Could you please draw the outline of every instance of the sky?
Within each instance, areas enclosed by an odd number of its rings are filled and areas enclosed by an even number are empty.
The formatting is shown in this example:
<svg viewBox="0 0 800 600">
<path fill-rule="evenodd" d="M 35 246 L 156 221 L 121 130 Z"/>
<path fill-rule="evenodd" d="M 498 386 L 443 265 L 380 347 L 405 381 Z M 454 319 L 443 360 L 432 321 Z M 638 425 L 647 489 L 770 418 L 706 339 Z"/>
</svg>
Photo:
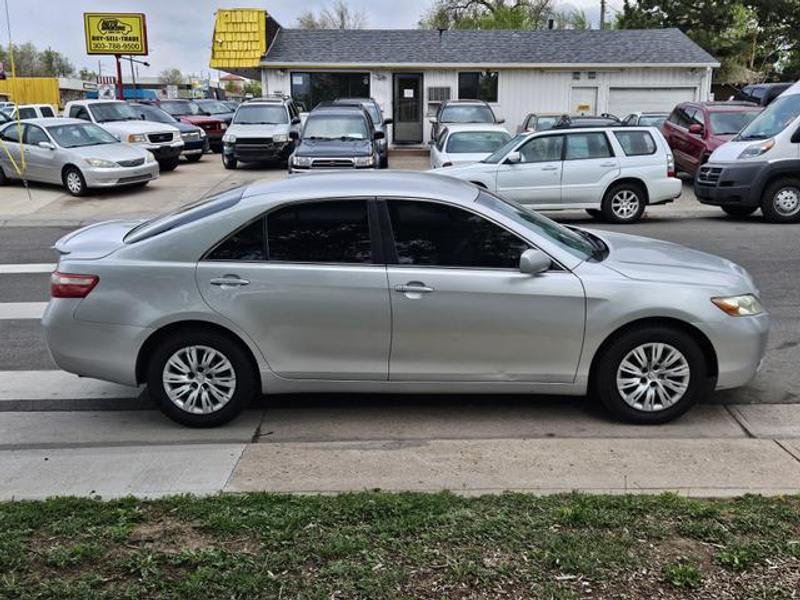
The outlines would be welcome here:
<svg viewBox="0 0 800 600">
<path fill-rule="evenodd" d="M 263 8 L 285 27 L 295 27 L 297 17 L 308 9 L 317 12 L 332 4 L 334 0 L 232 0 L 225 2 L 213 0 L 0 0 L 0 6 L 7 1 L 10 15 L 12 39 L 18 44 L 30 41 L 41 49 L 50 47 L 65 54 L 79 71 L 82 66 L 97 71 L 99 58 L 102 62 L 102 72 L 111 74 L 114 67 L 113 57 L 87 56 L 84 47 L 82 12 L 145 12 L 147 21 L 150 55 L 146 60 L 152 65 L 148 68 L 139 67 L 139 75 L 156 77 L 163 69 L 176 67 L 186 74 L 207 74 L 215 9 L 220 8 Z M 348 0 L 350 7 L 365 12 L 368 28 L 414 28 L 433 0 Z M 568 0 L 569 5 L 583 9 L 594 25 L 598 22 L 600 0 Z M 0 44 L 8 44 L 8 31 L 2 11 L 0 13 Z M 623 0 L 609 0 L 608 5 L 620 8 Z"/>
</svg>

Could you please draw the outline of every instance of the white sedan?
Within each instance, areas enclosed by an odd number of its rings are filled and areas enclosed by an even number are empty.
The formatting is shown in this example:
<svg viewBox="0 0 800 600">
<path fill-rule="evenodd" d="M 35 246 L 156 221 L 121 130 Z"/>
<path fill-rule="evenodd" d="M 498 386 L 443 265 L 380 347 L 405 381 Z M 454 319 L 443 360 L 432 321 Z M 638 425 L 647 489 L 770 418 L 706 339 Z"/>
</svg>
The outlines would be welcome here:
<svg viewBox="0 0 800 600">
<path fill-rule="evenodd" d="M 493 124 L 468 123 L 470 124 L 450 124 L 442 128 L 437 139 L 432 143 L 430 155 L 430 163 L 432 169 L 473 163 L 481 161 L 506 143 L 512 137 L 504 127 Z"/>
</svg>

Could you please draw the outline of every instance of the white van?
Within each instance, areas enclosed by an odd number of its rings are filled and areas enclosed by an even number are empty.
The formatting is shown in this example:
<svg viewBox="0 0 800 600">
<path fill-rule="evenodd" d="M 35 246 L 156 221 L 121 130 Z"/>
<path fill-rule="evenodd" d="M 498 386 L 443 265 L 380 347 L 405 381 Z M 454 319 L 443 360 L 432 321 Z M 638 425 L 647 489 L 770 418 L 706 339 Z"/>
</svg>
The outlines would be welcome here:
<svg viewBox="0 0 800 600">
<path fill-rule="evenodd" d="M 777 223 L 800 223 L 800 81 L 775 100 L 733 139 L 713 152 L 707 163 L 698 170 L 695 181 L 695 195 L 701 203 L 718 206 L 729 215 L 743 218 L 760 208 L 766 221 Z"/>
</svg>

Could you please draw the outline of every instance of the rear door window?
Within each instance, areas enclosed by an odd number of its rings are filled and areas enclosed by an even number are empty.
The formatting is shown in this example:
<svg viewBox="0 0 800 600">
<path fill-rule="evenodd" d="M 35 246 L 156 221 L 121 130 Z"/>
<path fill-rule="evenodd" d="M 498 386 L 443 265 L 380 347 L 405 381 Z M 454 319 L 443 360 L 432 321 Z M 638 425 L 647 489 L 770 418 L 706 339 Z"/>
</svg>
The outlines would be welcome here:
<svg viewBox="0 0 800 600">
<path fill-rule="evenodd" d="M 605 134 L 601 132 L 594 132 L 590 133 L 576 133 L 567 135 L 567 144 L 565 156 L 565 160 L 580 160 L 606 158 L 613 156 L 613 152 Z"/>
<path fill-rule="evenodd" d="M 645 131 L 615 131 L 614 134 L 623 149 L 626 156 L 635 156 L 650 155 L 655 153 L 657 148 L 656 144 L 649 132 Z"/>
</svg>

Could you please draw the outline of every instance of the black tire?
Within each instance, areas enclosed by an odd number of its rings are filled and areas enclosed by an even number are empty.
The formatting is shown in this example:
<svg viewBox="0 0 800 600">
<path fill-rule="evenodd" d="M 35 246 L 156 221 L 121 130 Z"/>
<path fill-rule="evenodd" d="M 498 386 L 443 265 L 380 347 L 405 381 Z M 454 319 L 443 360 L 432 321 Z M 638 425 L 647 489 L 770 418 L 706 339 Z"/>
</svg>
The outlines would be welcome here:
<svg viewBox="0 0 800 600">
<path fill-rule="evenodd" d="M 227 156 L 223 153 L 222 157 L 222 161 L 224 168 L 230 170 L 234 170 L 237 168 L 238 162 L 237 158 Z"/>
<path fill-rule="evenodd" d="M 737 218 L 743 218 L 748 216 L 754 213 L 758 208 L 757 206 L 753 207 L 731 205 L 729 206 L 722 206 L 721 209 L 729 216 Z"/>
<path fill-rule="evenodd" d="M 62 173 L 62 182 L 66 191 L 70 194 L 76 197 L 80 197 L 85 196 L 88 192 L 88 188 L 84 177 L 79 169 L 73 166 L 67 166 Z"/>
<path fill-rule="evenodd" d="M 594 396 L 598 397 L 611 414 L 620 420 L 637 424 L 660 424 L 673 420 L 686 412 L 698 401 L 710 393 L 712 389 L 712 381 L 708 373 L 708 365 L 702 349 L 694 338 L 687 333 L 676 328 L 654 325 L 656 326 L 644 326 L 624 332 L 603 349 L 594 366 L 590 392 Z M 617 376 L 620 366 L 633 350 L 643 345 L 656 343 L 667 344 L 680 353 L 688 366 L 689 370 L 688 385 L 680 398 L 668 407 L 650 411 L 630 405 L 622 396 L 617 385 Z M 641 385 L 645 391 L 644 400 L 652 385 L 655 405 L 661 405 L 657 395 L 659 385 L 642 376 L 642 382 L 630 382 L 631 386 Z M 630 388 L 634 394 L 639 388 Z M 630 379 L 638 378 L 631 374 Z"/>
<path fill-rule="evenodd" d="M 603 218 L 609 223 L 627 224 L 634 223 L 640 220 L 646 208 L 646 194 L 640 185 L 633 183 L 621 183 L 610 186 L 602 201 L 601 210 Z M 616 202 L 620 202 L 619 206 Z"/>
<path fill-rule="evenodd" d="M 592 217 L 599 220 L 603 218 L 603 214 L 601 210 L 599 209 L 585 209 L 585 212 Z"/>
<path fill-rule="evenodd" d="M 8 185 L 11 181 L 9 177 L 5 175 L 5 173 L 2 167 L 0 165 L 0 186 Z"/>
<path fill-rule="evenodd" d="M 160 172 L 169 172 L 175 170 L 178 166 L 180 162 L 180 156 L 169 159 L 165 159 L 159 162 Z"/>
<path fill-rule="evenodd" d="M 791 176 L 774 181 L 765 189 L 761 203 L 761 209 L 766 221 L 772 223 L 795 223 L 800 222 L 800 180 Z"/>
<path fill-rule="evenodd" d="M 251 402 L 259 388 L 259 377 L 249 355 L 240 345 L 227 336 L 215 331 L 187 330 L 175 334 L 162 341 L 152 352 L 148 366 L 146 376 L 149 394 L 168 417 L 181 424 L 191 427 L 202 428 L 219 426 L 232 420 Z M 210 348 L 224 356 L 231 363 L 235 377 L 235 388 L 229 401 L 216 411 L 205 414 L 196 414 L 183 409 L 169 398 L 162 379 L 162 374 L 167 363 L 175 353 L 191 346 L 201 346 Z M 199 387 L 199 382 L 190 384 Z"/>
<path fill-rule="evenodd" d="M 185 157 L 188 163 L 195 163 L 201 160 L 203 156 L 202 152 L 197 154 L 188 155 Z"/>
<path fill-rule="evenodd" d="M 388 153 L 382 156 L 380 163 L 380 168 L 383 169 L 388 169 L 389 167 L 389 160 Z"/>
</svg>

